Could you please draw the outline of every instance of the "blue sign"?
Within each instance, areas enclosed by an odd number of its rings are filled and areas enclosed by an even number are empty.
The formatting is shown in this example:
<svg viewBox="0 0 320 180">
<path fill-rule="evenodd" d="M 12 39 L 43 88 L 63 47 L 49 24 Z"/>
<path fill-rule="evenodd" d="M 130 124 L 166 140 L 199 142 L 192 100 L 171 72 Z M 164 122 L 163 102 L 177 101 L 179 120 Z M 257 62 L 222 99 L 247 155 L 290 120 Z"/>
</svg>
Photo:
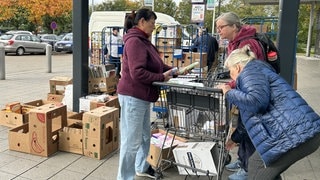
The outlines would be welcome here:
<svg viewBox="0 0 320 180">
<path fill-rule="evenodd" d="M 54 21 L 52 21 L 50 25 L 51 29 L 55 30 L 56 28 L 57 30 L 57 23 Z"/>
</svg>

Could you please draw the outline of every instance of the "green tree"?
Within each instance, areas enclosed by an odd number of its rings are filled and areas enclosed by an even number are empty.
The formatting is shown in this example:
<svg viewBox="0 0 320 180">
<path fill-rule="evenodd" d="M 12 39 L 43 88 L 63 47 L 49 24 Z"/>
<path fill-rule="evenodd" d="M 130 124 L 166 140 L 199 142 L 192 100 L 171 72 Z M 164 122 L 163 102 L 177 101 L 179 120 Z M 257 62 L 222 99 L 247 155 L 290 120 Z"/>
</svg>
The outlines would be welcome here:
<svg viewBox="0 0 320 180">
<path fill-rule="evenodd" d="M 72 14 L 72 0 L 54 0 L 56 1 L 48 0 L 31 0 L 27 1 L 23 0 L 0 0 L 0 22 L 3 26 L 7 26 L 13 29 L 22 29 L 36 32 L 40 30 L 43 25 L 45 30 L 52 21 L 48 22 L 45 21 L 49 19 L 58 21 L 59 18 L 68 19 Z M 65 25 L 69 26 L 72 24 L 72 20 L 59 25 L 58 27 L 62 27 Z"/>
<path fill-rule="evenodd" d="M 182 24 L 188 25 L 189 23 L 190 25 L 191 17 L 191 10 L 192 6 L 190 2 L 190 0 L 182 0 L 179 4 L 178 9 L 177 7 L 177 11 L 174 16 L 175 19 Z"/>
<path fill-rule="evenodd" d="M 104 2 L 100 4 L 95 6 L 94 9 L 97 11 L 130 11 L 140 9 L 138 8 L 142 6 L 141 2 L 137 2 L 126 0 L 116 0 L 114 1 L 110 1 Z"/>
<path fill-rule="evenodd" d="M 156 0 L 154 4 L 154 11 L 164 13 L 173 17 L 174 17 L 178 8 L 177 7 L 176 3 L 174 1 L 170 0 Z"/>
</svg>

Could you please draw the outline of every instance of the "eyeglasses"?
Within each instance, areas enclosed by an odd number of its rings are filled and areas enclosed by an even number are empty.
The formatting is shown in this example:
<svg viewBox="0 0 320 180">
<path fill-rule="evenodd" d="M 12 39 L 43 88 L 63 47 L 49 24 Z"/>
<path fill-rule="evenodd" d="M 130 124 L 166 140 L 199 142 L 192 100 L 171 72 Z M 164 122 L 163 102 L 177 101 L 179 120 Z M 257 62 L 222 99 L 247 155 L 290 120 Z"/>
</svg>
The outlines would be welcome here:
<svg viewBox="0 0 320 180">
<path fill-rule="evenodd" d="M 230 24 L 226 24 L 226 25 L 217 26 L 216 29 L 217 30 L 221 31 L 224 27 L 229 26 L 230 26 Z"/>
</svg>

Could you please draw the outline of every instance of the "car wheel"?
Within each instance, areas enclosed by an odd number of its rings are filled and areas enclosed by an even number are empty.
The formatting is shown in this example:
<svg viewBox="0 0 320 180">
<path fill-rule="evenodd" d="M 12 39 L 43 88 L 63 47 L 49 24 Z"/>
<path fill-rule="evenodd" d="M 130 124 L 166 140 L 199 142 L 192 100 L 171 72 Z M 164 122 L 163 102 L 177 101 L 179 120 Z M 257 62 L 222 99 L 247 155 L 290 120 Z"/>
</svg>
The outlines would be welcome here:
<svg viewBox="0 0 320 180">
<path fill-rule="evenodd" d="M 25 51 L 24 52 L 24 48 L 20 47 L 16 50 L 16 54 L 19 56 L 23 55 Z"/>
</svg>

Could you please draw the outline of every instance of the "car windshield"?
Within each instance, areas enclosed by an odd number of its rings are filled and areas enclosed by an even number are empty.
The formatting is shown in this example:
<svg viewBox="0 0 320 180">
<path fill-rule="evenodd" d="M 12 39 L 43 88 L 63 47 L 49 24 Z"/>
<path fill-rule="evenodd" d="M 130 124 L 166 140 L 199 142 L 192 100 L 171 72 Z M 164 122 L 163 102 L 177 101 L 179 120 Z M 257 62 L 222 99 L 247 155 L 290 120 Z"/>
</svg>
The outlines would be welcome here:
<svg viewBox="0 0 320 180">
<path fill-rule="evenodd" d="M 13 36 L 13 34 L 4 34 L 0 36 L 0 39 L 3 40 L 8 40 L 12 38 Z"/>
<path fill-rule="evenodd" d="M 65 36 L 64 36 L 62 40 L 65 41 L 72 41 L 73 36 L 71 35 L 67 35 Z"/>
</svg>

